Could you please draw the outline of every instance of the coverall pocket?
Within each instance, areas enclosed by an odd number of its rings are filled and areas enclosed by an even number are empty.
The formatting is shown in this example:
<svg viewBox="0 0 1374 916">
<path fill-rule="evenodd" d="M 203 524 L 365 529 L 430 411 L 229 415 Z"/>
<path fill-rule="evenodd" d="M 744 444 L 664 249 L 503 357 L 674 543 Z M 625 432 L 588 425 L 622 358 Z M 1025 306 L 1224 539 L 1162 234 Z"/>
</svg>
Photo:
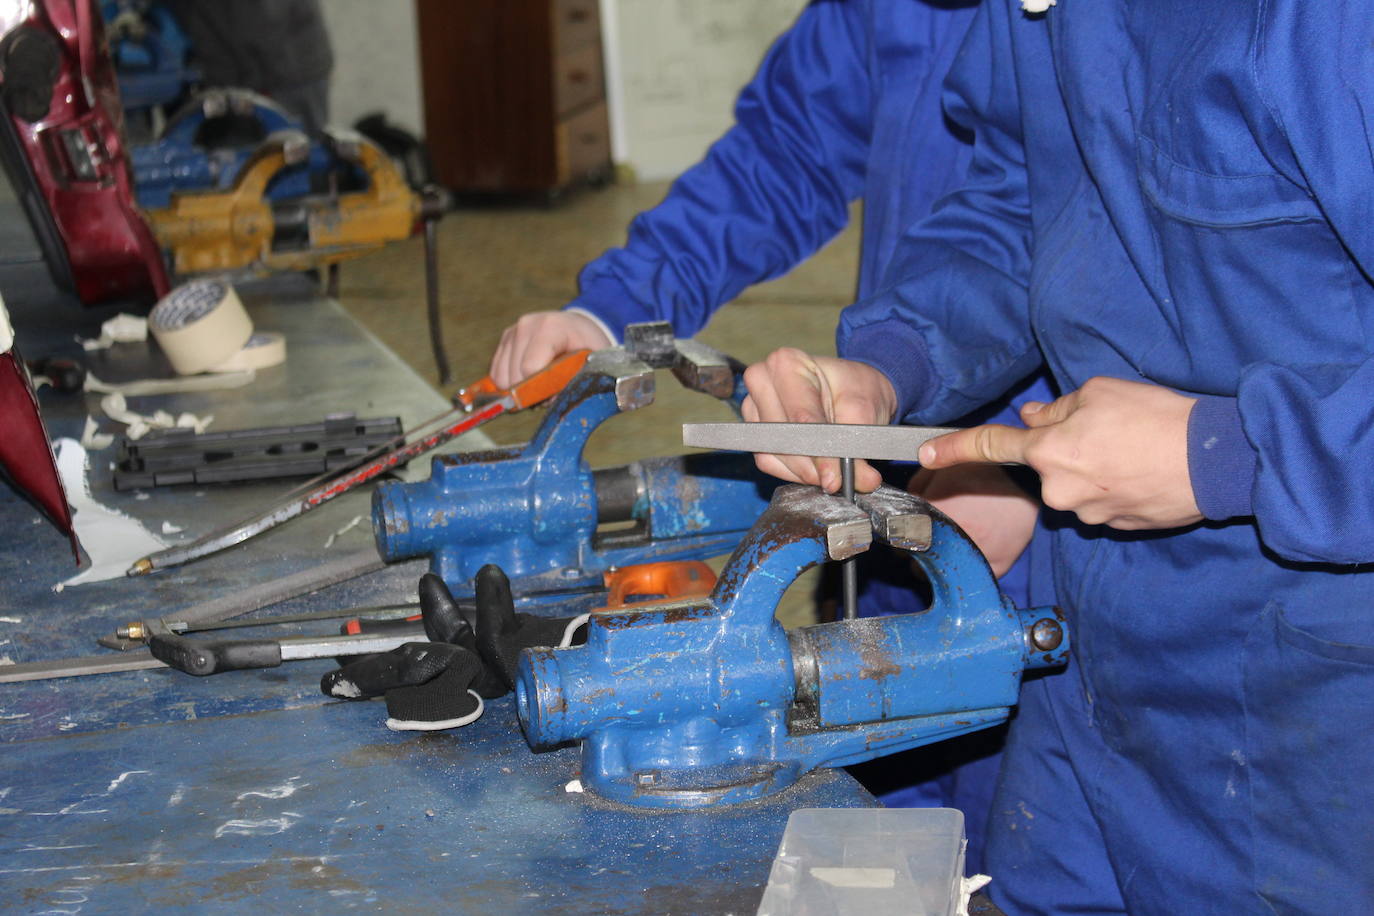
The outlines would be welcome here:
<svg viewBox="0 0 1374 916">
<path fill-rule="evenodd" d="M 1329 642 L 1291 624 L 1278 602 L 1268 604 L 1246 641 L 1244 664 L 1245 740 L 1244 760 L 1249 776 L 1255 891 L 1276 913 L 1361 912 L 1374 901 L 1374 777 L 1374 646 Z"/>
<path fill-rule="evenodd" d="M 1175 372 L 1188 375 L 1192 390 L 1231 393 L 1244 367 L 1257 363 L 1296 364 L 1363 361 L 1367 356 L 1365 319 L 1356 301 L 1368 295 L 1362 278 L 1306 188 L 1275 172 L 1227 175 L 1211 174 L 1172 159 L 1145 137 L 1138 137 L 1138 178 L 1156 245 L 1154 261 L 1141 263 L 1160 293 L 1157 302 L 1173 332 L 1171 345 L 1162 335 L 1144 369 L 1166 378 Z M 1312 302 L 1314 290 L 1323 290 L 1320 304 Z"/>
<path fill-rule="evenodd" d="M 1142 190 L 1151 203 L 1169 217 L 1197 226 L 1240 227 L 1276 222 L 1323 222 L 1323 217 L 1318 206 L 1305 189 L 1276 173 L 1260 173 L 1237 175 L 1217 175 L 1187 166 L 1174 160 L 1143 134 L 1137 138 L 1138 171 Z"/>
</svg>

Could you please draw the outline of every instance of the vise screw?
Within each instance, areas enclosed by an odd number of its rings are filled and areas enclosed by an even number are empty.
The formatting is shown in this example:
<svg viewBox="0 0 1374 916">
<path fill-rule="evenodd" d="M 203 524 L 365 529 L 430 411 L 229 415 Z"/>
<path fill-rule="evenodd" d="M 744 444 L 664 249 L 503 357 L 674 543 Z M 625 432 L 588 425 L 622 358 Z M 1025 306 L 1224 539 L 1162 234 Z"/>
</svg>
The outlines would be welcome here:
<svg viewBox="0 0 1374 916">
<path fill-rule="evenodd" d="M 605 573 L 617 567 L 658 561 L 700 559 L 728 553 L 765 509 L 776 482 L 757 472 L 749 454 L 709 453 L 643 460 L 624 466 L 592 471 L 581 454 L 595 428 L 615 414 L 651 404 L 655 390 L 654 368 L 668 368 L 686 386 L 738 404 L 743 392 L 737 364 L 710 348 L 690 340 L 675 340 L 667 322 L 629 326 L 625 345 L 592 353 L 583 369 L 554 400 L 533 439 L 523 446 L 437 457 L 428 481 L 382 483 L 374 493 L 372 516 L 377 549 L 386 561 L 429 555 L 431 566 L 456 596 L 473 595 L 475 573 L 487 563 L 499 565 L 510 578 L 513 591 L 537 611 L 541 594 L 551 603 L 570 590 L 600 587 Z"/>
<path fill-rule="evenodd" d="M 535 749 L 581 740 L 583 785 L 617 802 L 661 808 L 692 808 L 741 802 L 781 791 L 815 768 L 844 766 L 1004 722 L 1017 699 L 1023 670 L 1065 665 L 1070 644 L 1065 624 L 1056 607 L 1017 610 L 1001 592 L 983 555 L 952 521 L 919 498 L 887 486 L 850 502 L 811 487 L 783 486 L 730 558 L 711 597 L 592 614 L 586 644 L 568 649 L 538 648 L 522 652 L 516 686 L 518 715 L 528 741 Z M 800 572 L 825 559 L 841 560 L 867 549 L 874 539 L 909 554 L 930 581 L 933 604 L 920 613 L 839 621 L 787 631 L 773 617 L 778 600 Z"/>
</svg>

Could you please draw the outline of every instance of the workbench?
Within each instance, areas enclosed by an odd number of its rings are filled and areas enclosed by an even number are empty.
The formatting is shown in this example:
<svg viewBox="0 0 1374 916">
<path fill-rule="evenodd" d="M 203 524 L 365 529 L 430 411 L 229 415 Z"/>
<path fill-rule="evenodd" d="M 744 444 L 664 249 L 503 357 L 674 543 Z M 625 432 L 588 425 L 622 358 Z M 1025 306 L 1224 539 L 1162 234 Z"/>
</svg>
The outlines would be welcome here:
<svg viewBox="0 0 1374 916">
<path fill-rule="evenodd" d="M 4 908 L 25 912 L 122 912 L 181 907 L 199 912 L 367 910 L 475 913 L 754 913 L 789 812 L 797 808 L 872 806 L 874 799 L 841 770 L 814 774 L 781 795 L 754 804 L 694 813 L 628 809 L 566 789 L 577 776 L 578 754 L 571 748 L 533 755 L 520 736 L 510 698 L 490 702 L 483 719 L 458 731 L 425 735 L 389 732 L 381 703 L 331 701 L 318 692 L 318 677 L 334 665 L 320 660 L 200 679 L 166 669 L 0 685 L 0 739 L 6 744 L 0 778 L 0 885 Z M 370 525 L 364 522 L 324 548 L 329 536 L 367 509 L 368 492 L 353 493 L 249 543 L 182 569 L 52 590 L 75 569 L 65 539 L 10 489 L 0 487 L 0 526 L 8 540 L 0 558 L 0 655 L 19 663 L 91 654 L 97 637 L 128 621 L 158 615 L 301 571 L 336 556 L 370 549 Z M 444 409 L 444 399 L 302 277 L 241 288 L 256 327 L 286 333 L 290 356 L 245 389 L 129 401 L 134 409 L 213 413 L 215 430 L 311 421 L 344 409 L 365 416 L 399 415 L 407 425 Z M 142 520 L 156 532 L 165 520 L 193 537 L 270 499 L 287 483 L 159 488 L 143 495 L 112 490 L 106 452 L 92 452 L 91 490 L 96 500 Z M 74 335 L 93 338 L 111 309 L 81 310 L 34 283 L 2 288 L 27 357 L 75 355 Z M 260 612 L 280 614 L 412 600 L 422 564 L 408 562 Z M 42 392 L 50 435 L 76 437 L 99 398 Z M 134 366 L 157 356 L 120 351 Z M 458 447 L 482 447 L 486 439 L 469 435 Z M 460 378 L 482 374 L 473 367 L 456 367 Z M 428 474 L 426 460 L 409 474 Z"/>
</svg>

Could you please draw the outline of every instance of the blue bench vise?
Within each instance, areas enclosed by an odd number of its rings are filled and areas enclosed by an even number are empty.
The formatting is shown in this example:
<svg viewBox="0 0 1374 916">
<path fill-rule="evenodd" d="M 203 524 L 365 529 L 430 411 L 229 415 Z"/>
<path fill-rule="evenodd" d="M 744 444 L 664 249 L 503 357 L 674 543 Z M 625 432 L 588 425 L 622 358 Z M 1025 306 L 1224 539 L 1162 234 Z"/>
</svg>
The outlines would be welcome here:
<svg viewBox="0 0 1374 916">
<path fill-rule="evenodd" d="M 849 502 L 811 487 L 789 485 L 778 488 L 769 507 L 732 554 L 711 597 L 591 614 L 586 644 L 564 649 L 536 648 L 521 653 L 516 686 L 518 716 L 528 741 L 536 749 L 581 741 L 581 780 L 587 790 L 620 803 L 661 808 L 694 808 L 741 802 L 781 791 L 815 768 L 844 766 L 995 725 L 1007 719 L 1026 669 L 1064 666 L 1070 649 L 1067 628 L 1056 607 L 1019 610 L 1002 594 L 984 557 L 957 525 L 921 499 L 887 486 Z M 773 618 L 779 598 L 801 572 L 824 559 L 842 560 L 868 549 L 873 540 L 908 553 L 930 581 L 933 603 L 921 613 L 845 620 L 787 631 Z"/>
<path fill-rule="evenodd" d="M 209 89 L 190 100 L 172 117 L 156 141 L 130 147 L 130 158 L 138 204 L 145 209 L 170 208 L 174 193 L 233 189 L 243 170 L 266 140 L 291 134 L 293 146 L 287 167 L 274 177 L 266 192 L 272 201 L 283 201 L 316 193 L 328 185 L 329 175 L 342 176 L 345 189 L 366 185 L 367 174 L 348 157 L 350 138 L 347 134 L 308 138 L 300 122 L 271 100 L 247 89 Z"/>
<path fill-rule="evenodd" d="M 625 345 L 592 353 L 585 367 L 553 401 L 533 440 L 522 446 L 436 457 L 428 480 L 414 483 L 385 482 L 373 494 L 372 517 L 377 549 L 387 562 L 429 555 L 431 571 L 443 578 L 455 596 L 472 596 L 476 572 L 490 562 L 503 568 L 515 594 L 527 607 L 545 596 L 556 611 L 566 613 L 568 591 L 600 588 L 605 573 L 621 566 L 659 561 L 701 559 L 728 553 L 765 509 L 777 482 L 756 471 L 750 454 L 708 453 L 643 460 L 620 467 L 592 470 L 581 453 L 599 424 L 620 412 L 643 408 L 654 401 L 656 368 L 669 368 L 684 386 L 738 404 L 744 394 L 738 364 L 710 348 L 691 340 L 675 340 L 668 323 L 651 323 L 627 328 Z"/>
</svg>

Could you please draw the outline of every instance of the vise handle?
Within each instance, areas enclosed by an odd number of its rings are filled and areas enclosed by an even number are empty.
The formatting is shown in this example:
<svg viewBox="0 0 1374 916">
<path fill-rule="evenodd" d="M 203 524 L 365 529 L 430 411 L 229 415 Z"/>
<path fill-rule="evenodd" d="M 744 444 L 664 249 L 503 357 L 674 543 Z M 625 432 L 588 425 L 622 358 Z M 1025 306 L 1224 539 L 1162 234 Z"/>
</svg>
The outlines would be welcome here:
<svg viewBox="0 0 1374 916">
<path fill-rule="evenodd" d="M 604 579 L 609 594 L 604 609 L 611 610 L 633 606 L 640 603 L 650 603 L 700 597 L 710 594 L 716 583 L 716 576 L 710 566 L 701 561 L 661 561 L 623 567 L 606 572 Z"/>
<path fill-rule="evenodd" d="M 562 390 L 582 369 L 592 351 L 584 349 L 566 354 L 543 369 L 505 390 L 498 387 L 490 375 L 459 390 L 453 398 L 454 405 L 469 411 L 484 404 L 506 397 L 510 398 L 514 405 L 509 410 L 517 410 L 538 404 L 549 399 Z"/>
</svg>

